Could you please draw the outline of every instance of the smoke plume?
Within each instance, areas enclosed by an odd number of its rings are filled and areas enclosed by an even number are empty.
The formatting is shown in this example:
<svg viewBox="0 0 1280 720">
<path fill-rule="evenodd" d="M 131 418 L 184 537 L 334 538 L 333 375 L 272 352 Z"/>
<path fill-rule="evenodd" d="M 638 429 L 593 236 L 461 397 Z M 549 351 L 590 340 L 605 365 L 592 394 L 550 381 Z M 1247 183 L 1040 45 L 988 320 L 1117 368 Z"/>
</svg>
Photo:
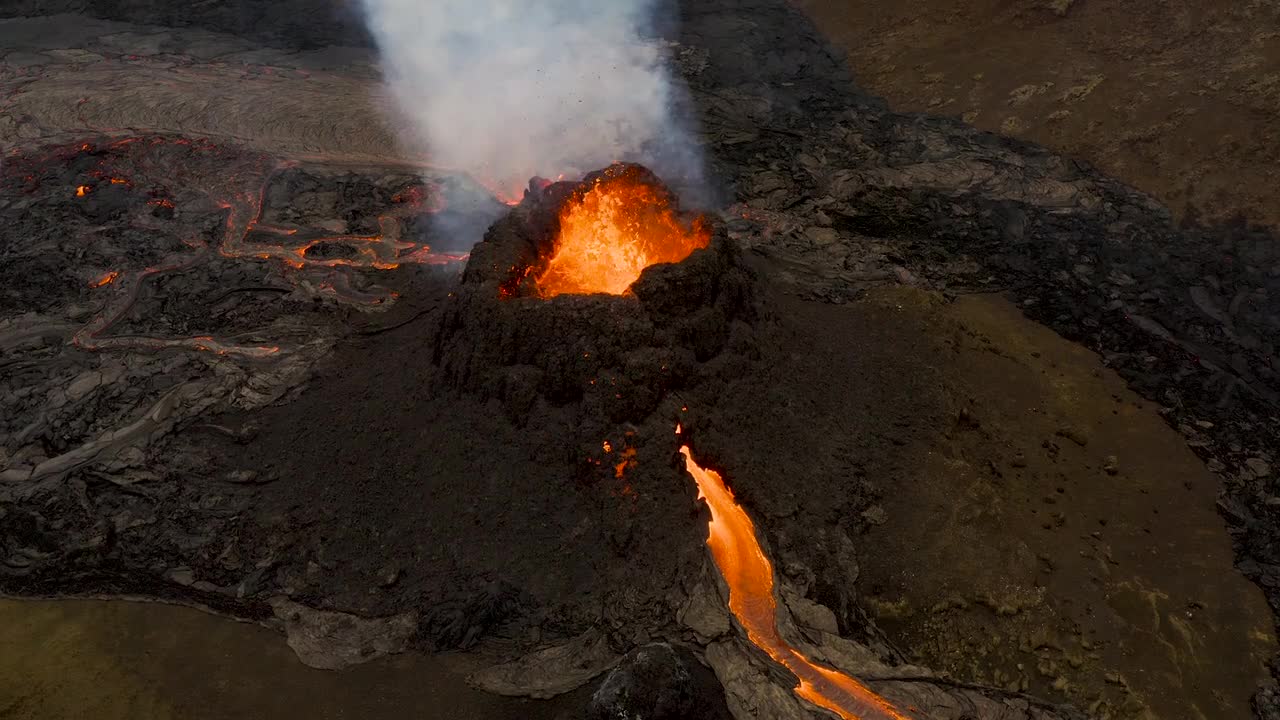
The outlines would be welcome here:
<svg viewBox="0 0 1280 720">
<path fill-rule="evenodd" d="M 669 180 L 689 186 L 700 181 L 701 160 L 690 137 L 673 115 L 674 90 L 667 72 L 664 44 L 648 36 L 656 0 L 362 0 L 370 28 L 383 54 L 383 68 L 414 141 L 425 144 L 432 165 L 463 171 L 502 195 L 517 198 L 532 176 L 575 178 L 619 159 L 644 163 Z"/>
</svg>

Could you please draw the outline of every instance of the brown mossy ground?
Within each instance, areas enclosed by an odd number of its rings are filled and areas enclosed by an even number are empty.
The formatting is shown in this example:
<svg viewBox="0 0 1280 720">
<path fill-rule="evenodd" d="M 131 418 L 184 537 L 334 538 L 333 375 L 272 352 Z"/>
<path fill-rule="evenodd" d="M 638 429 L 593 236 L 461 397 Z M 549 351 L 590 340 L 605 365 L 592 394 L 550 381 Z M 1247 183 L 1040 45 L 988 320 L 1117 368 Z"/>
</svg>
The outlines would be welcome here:
<svg viewBox="0 0 1280 720">
<path fill-rule="evenodd" d="M 895 109 L 956 116 L 983 129 L 1037 142 L 1064 154 L 1091 162 L 1107 173 L 1157 197 L 1177 213 L 1193 207 L 1201 215 L 1220 219 L 1240 212 L 1252 221 L 1273 225 L 1280 221 L 1280 203 L 1273 192 L 1280 162 L 1276 143 L 1280 57 L 1272 32 L 1278 16 L 1274 4 L 1259 2 L 1209 4 L 1188 0 L 1093 2 L 1074 0 L 983 0 L 961 4 L 937 0 L 907 5 L 885 0 L 796 0 L 827 36 L 844 50 L 861 85 L 888 100 Z"/>
</svg>

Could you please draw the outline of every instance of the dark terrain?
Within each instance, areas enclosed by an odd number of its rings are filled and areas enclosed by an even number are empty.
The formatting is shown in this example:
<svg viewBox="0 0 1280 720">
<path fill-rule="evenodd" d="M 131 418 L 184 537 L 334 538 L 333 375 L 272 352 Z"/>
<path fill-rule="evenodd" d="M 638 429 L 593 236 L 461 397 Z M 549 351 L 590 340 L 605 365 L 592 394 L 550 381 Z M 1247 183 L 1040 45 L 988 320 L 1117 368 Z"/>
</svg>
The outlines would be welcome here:
<svg viewBox="0 0 1280 720">
<path fill-rule="evenodd" d="M 195 283 L 150 283 L 123 328 L 133 335 L 222 335 L 288 348 L 286 359 L 229 358 L 183 347 L 132 348 L 127 370 L 114 370 L 109 352 L 46 343 L 88 323 L 90 255 L 54 230 L 79 222 L 86 238 L 127 238 L 152 200 L 176 200 L 175 228 L 200 229 L 211 246 L 224 233 L 223 212 L 199 183 L 160 196 L 135 184 L 77 204 L 78 125 L 22 142 L 14 157 L 63 163 L 35 188 L 8 162 L 0 256 L 13 273 L 5 299 L 1 343 L 4 461 L 15 474 L 0 485 L 0 590 L 25 596 L 55 593 L 158 596 L 284 625 L 303 658 L 336 666 L 398 649 L 472 649 L 503 660 L 558 642 L 579 643 L 584 666 L 532 680 L 513 671 L 480 682 L 548 692 L 587 680 L 633 649 L 660 640 L 714 652 L 732 643 L 685 619 L 699 594 L 702 520 L 692 484 L 675 461 L 674 422 L 685 423 L 700 458 L 724 470 L 741 503 L 758 518 L 796 612 L 814 602 L 831 608 L 834 634 L 864 645 L 877 663 L 918 662 L 954 673 L 961 685 L 881 679 L 881 691 L 925 704 L 923 687 L 990 686 L 964 702 L 1043 695 L 1105 717 L 1177 717 L 1163 705 L 1194 706 L 1207 717 L 1246 717 L 1245 699 L 1274 644 L 1270 627 L 1257 627 L 1258 593 L 1232 579 L 1218 522 L 1205 512 L 1215 494 L 1234 541 L 1236 565 L 1280 612 L 1280 527 L 1274 488 L 1278 263 L 1270 232 L 1244 225 L 1180 225 L 1155 201 L 1075 160 L 945 118 L 895 113 L 853 83 L 843 61 L 802 14 L 777 0 L 684 2 L 672 59 L 688 85 L 722 198 L 724 232 L 754 272 L 755 319 L 725 317 L 718 302 L 695 304 L 724 342 L 692 350 L 688 384 L 632 383 L 618 412 L 591 394 L 556 393 L 585 379 L 624 381 L 667 365 L 621 323 L 570 297 L 537 319 L 549 340 L 592 336 L 618 364 L 576 365 L 551 354 L 508 364 L 502 391 L 443 379 L 441 345 L 464 302 L 450 273 L 425 267 L 285 270 L 213 257 Z M 1204 580 L 1222 588 L 1219 602 L 1177 597 L 1174 602 L 1213 620 L 1191 630 L 1192 659 L 1233 674 L 1196 683 L 1136 678 L 1151 658 L 1113 646 L 1075 663 L 1060 646 L 1062 669 L 1014 676 L 1016 632 L 998 625 L 989 649 L 930 648 L 915 624 L 894 621 L 895 593 L 937 591 L 896 578 L 894 568 L 945 564 L 886 527 L 935 532 L 911 498 L 950 491 L 934 453 L 972 465 L 1002 502 L 1040 497 L 1041 488 L 999 490 L 1001 476 L 1047 482 L 1050 525 L 1081 521 L 1096 498 L 1070 498 L 1099 481 L 1141 485 L 1148 472 L 1108 467 L 1107 441 L 1059 417 L 1019 429 L 1016 410 L 1002 406 L 1004 378 L 939 362 L 967 342 L 923 308 L 971 293 L 1003 294 L 1031 318 L 1094 353 L 1139 396 L 1114 402 L 1159 414 L 1206 465 L 1184 475 L 1197 511 L 1143 524 L 1134 518 L 1152 508 L 1178 513 L 1168 485 L 1152 485 L 1160 501 L 1123 510 L 1135 533 L 1116 546 L 1141 549 L 1143 535 L 1170 546 L 1172 566 L 1213 557 Z M 294 221 L 328 232 L 364 232 L 415 181 L 402 168 L 324 168 L 286 185 L 301 194 L 334 192 Z M 245 36 L 286 50 L 366 43 L 344 9 L 314 14 L 301 3 L 274 3 L 271 19 L 209 3 L 187 10 L 179 24 Z M 145 411 L 184 379 L 200 387 L 125 460 L 41 465 Z M 71 431 L 27 387 L 74 385 L 87 366 L 118 389 L 64 406 Z M 438 177 L 406 227 L 437 211 L 428 199 L 455 189 L 449 205 L 497 214 L 456 178 Z M 265 153 L 222 140 L 185 166 L 208 180 L 199 161 L 271 166 Z M 62 8 L 139 24 L 169 23 L 152 5 L 125 3 Z M 1063 564 L 1049 587 L 1091 582 L 1111 594 L 1135 578 Z M 380 616 L 383 625 L 321 645 L 333 612 Z M 988 596 L 991 613 L 1053 625 L 1008 599 Z M 1171 447 L 1154 422 L 1117 448 Z M 6 83 L 37 93 L 39 71 L 8 66 Z M 1158 571 L 1138 604 L 1178 586 L 1176 571 Z M 1277 717 L 1270 684 L 1253 701 L 1257 717 Z M 1011 459 L 1037 433 L 1048 458 Z M 1023 528 L 992 519 L 995 550 Z M 604 444 L 635 452 L 616 475 Z M 151 234 L 122 255 L 140 270 Z M 1029 704 L 1004 718 L 1070 713 Z M 1065 626 L 1094 610 L 1052 606 Z M 325 252 L 360 253 L 358 244 L 327 241 Z M 226 284 L 250 289 L 231 300 L 214 296 Z M 231 304 L 211 317 L 199 311 L 213 299 Z M 481 334 L 471 336 L 479 354 L 498 342 Z M 819 648 L 839 641 L 806 626 Z M 181 233 L 156 253 L 182 251 Z M 1016 357 L 1039 357 L 1049 338 Z M 690 270 L 653 269 L 649 280 Z M 728 688 L 730 709 L 745 690 Z"/>
</svg>

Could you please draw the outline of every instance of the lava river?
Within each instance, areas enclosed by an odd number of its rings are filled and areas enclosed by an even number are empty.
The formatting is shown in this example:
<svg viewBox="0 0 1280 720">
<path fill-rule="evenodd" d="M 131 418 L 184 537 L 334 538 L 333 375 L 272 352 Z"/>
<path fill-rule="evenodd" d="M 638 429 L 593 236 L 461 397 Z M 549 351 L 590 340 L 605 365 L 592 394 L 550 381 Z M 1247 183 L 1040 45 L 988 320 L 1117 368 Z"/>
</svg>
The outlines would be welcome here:
<svg viewBox="0 0 1280 720">
<path fill-rule="evenodd" d="M 729 608 L 747 633 L 749 640 L 798 678 L 797 695 L 848 720 L 913 720 L 909 716 L 854 678 L 813 663 L 785 640 L 778 631 L 772 566 L 757 539 L 753 522 L 742 507 L 736 503 L 732 492 L 718 473 L 701 467 L 694 461 L 688 444 L 679 448 L 685 459 L 686 469 L 693 477 L 711 512 L 707 542 L 716 563 L 729 588 Z"/>
</svg>

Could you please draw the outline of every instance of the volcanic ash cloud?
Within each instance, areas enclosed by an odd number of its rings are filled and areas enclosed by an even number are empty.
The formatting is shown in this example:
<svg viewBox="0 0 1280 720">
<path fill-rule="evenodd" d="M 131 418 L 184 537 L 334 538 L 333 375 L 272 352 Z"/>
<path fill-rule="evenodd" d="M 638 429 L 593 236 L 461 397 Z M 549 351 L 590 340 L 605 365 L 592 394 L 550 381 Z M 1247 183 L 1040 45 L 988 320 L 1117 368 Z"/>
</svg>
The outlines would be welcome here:
<svg viewBox="0 0 1280 720">
<path fill-rule="evenodd" d="M 621 159 L 644 163 L 669 179 L 691 184 L 700 176 L 701 162 L 688 135 L 672 115 L 673 90 L 664 60 L 664 45 L 647 36 L 655 0 L 375 0 L 363 0 L 367 20 L 383 55 L 384 72 L 395 95 L 413 145 L 425 144 L 432 165 L 465 171 L 501 193 L 517 196 L 532 175 L 577 177 Z"/>
</svg>

